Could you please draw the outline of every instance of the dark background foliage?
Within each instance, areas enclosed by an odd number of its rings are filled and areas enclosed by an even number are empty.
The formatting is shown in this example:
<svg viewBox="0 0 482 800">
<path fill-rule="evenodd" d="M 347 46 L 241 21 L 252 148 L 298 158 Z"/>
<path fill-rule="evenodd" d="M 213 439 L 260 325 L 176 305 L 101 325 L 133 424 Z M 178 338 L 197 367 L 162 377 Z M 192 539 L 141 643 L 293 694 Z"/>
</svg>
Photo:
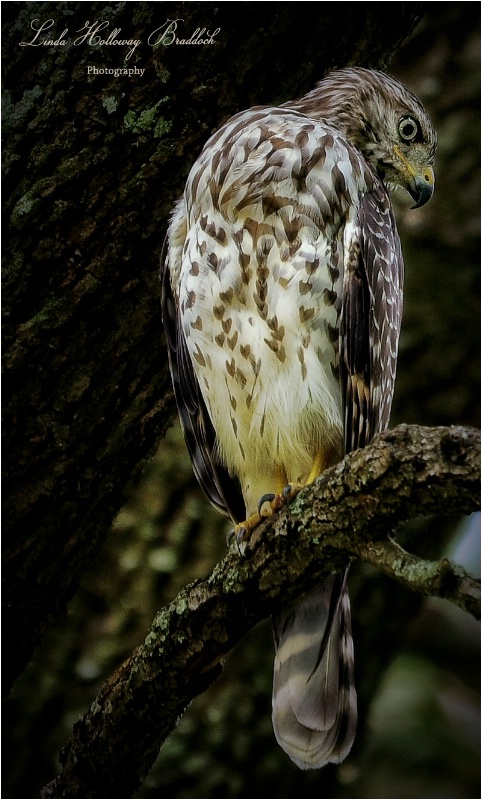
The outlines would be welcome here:
<svg viewBox="0 0 482 800">
<path fill-rule="evenodd" d="M 360 709 L 360 732 L 352 755 L 341 767 L 303 774 L 291 765 L 275 743 L 270 722 L 272 647 L 269 622 L 258 625 L 231 654 L 219 681 L 191 704 L 137 796 L 142 797 L 448 797 L 479 797 L 479 691 L 478 626 L 463 614 L 441 602 L 423 602 L 362 565 L 353 571 L 351 586 Z M 422 21 L 391 62 L 388 70 L 406 82 L 426 104 L 439 133 L 435 196 L 428 206 L 413 212 L 402 197 L 395 201 L 407 268 L 404 318 L 393 422 L 479 425 L 479 94 L 480 32 L 478 3 L 429 3 Z M 4 706 L 4 797 L 34 797 L 58 771 L 57 753 L 68 737 L 74 720 L 86 709 L 105 679 L 142 639 L 157 609 L 168 602 L 184 584 L 208 574 L 225 549 L 226 523 L 210 508 L 196 486 L 176 422 L 117 517 L 94 569 L 87 575 L 62 624 L 48 634 Z M 234 81 L 227 82 L 222 99 L 225 115 L 255 103 L 285 99 L 293 93 L 288 79 L 277 80 L 278 69 L 288 53 L 295 60 L 303 55 L 303 34 L 287 16 L 284 36 L 272 43 L 272 68 L 261 71 L 247 93 Z M 179 167 L 185 175 L 189 150 L 194 155 L 216 122 L 210 76 L 216 64 L 207 58 L 192 82 L 192 102 L 171 96 L 179 140 Z M 437 556 L 444 541 L 445 551 L 475 571 L 479 559 L 471 547 L 477 520 L 420 520 L 397 535 L 414 549 L 414 532 L 425 533 L 418 553 Z M 103 172 L 95 212 L 117 192 L 126 192 L 118 227 L 107 232 L 106 266 L 119 242 L 129 248 L 129 222 L 139 225 L 134 193 L 127 192 L 126 182 L 137 180 L 139 193 L 149 170 L 162 169 L 162 147 L 157 148 L 155 159 L 146 160 L 146 175 L 130 175 L 128 150 L 117 166 Z M 229 35 L 232 46 L 259 30 L 259 48 L 266 47 L 270 36 L 267 18 L 259 25 L 253 7 L 275 5 L 245 3 L 250 11 Z M 26 275 L 20 290 L 28 294 L 32 314 L 42 306 L 42 274 Z M 139 311 L 138 366 L 143 367 L 142 351 L 161 333 L 161 324 L 145 327 Z M 55 158 L 55 148 L 62 152 L 62 138 L 45 154 L 39 151 L 48 146 L 34 129 L 30 134 L 31 159 Z M 112 93 L 124 118 L 130 99 L 120 96 L 120 86 L 134 94 L 148 91 L 142 82 L 123 84 L 112 82 Z M 104 114 L 106 126 L 117 124 L 90 88 L 85 94 L 85 115 Z M 347 28 L 362 28 L 360 7 L 384 4 L 347 4 Z M 84 217 L 77 247 L 95 249 L 100 243 L 89 239 Z M 52 213 L 71 231 L 79 221 L 62 217 L 62 207 L 54 204 Z M 42 257 L 62 260 L 63 242 L 52 236 L 53 251 Z M 182 138 L 195 116 L 200 122 L 195 142 Z M 59 397 L 72 385 L 72 375 L 59 378 Z M 175 188 L 163 186 L 166 207 L 172 204 Z M 116 323 L 121 329 L 123 308 L 115 295 Z M 11 3 L 10 26 L 25 4 Z M 145 219 L 146 238 L 158 222 L 155 217 Z M 155 274 L 146 290 L 158 302 Z M 74 179 L 78 184 L 95 178 L 95 169 Z M 7 317 L 7 344 L 17 321 Z M 102 314 L 109 307 L 105 304 L 86 312 Z M 154 433 L 147 422 L 141 432 L 147 438 Z M 66 269 L 66 289 L 76 294 Z M 305 90 L 317 77 L 307 73 Z M 52 326 L 52 346 L 60 347 Z M 34 235 L 19 228 L 18 237 Z M 329 47 L 332 32 L 320 46 Z"/>
</svg>

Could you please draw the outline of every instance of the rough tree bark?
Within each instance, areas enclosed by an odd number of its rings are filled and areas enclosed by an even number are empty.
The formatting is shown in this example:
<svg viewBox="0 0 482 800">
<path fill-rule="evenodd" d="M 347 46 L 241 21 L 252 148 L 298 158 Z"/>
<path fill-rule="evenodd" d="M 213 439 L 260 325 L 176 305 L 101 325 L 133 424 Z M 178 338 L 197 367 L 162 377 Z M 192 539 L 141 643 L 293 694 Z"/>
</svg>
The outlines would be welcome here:
<svg viewBox="0 0 482 800">
<path fill-rule="evenodd" d="M 243 556 L 233 547 L 208 580 L 187 586 L 171 604 L 157 615 L 144 643 L 115 672 L 83 718 L 74 727 L 74 735 L 62 752 L 63 773 L 44 790 L 43 797 L 131 797 L 151 766 L 159 748 L 193 698 L 209 686 L 222 670 L 221 660 L 249 628 L 272 612 L 281 596 L 285 600 L 312 586 L 336 567 L 343 568 L 352 557 L 363 558 L 413 590 L 429 596 L 445 597 L 480 619 L 480 583 L 446 560 L 431 563 L 410 555 L 386 536 L 399 523 L 418 515 L 469 513 L 479 508 L 480 466 L 480 432 L 466 428 L 422 428 L 404 425 L 382 435 L 368 447 L 347 456 L 343 462 L 329 470 L 290 505 L 255 531 Z"/>
<path fill-rule="evenodd" d="M 351 4 L 349 16 L 343 3 L 315 4 L 307 25 L 305 4 L 215 3 L 11 3 L 3 8 L 4 147 L 4 426 L 4 538 L 4 676 L 7 689 L 26 663 L 48 625 L 62 613 L 82 574 L 94 557 L 116 510 L 121 506 L 125 487 L 156 447 L 174 412 L 161 335 L 157 269 L 167 217 L 192 163 L 211 130 L 232 113 L 255 103 L 283 101 L 309 90 L 327 68 L 349 64 L 382 67 L 420 17 L 423 3 Z M 179 35 L 188 37 L 201 28 L 219 29 L 214 46 L 149 45 L 149 35 L 169 20 L 179 20 Z M 93 38 L 76 47 L 72 42 L 89 19 L 108 22 L 104 37 L 118 27 L 121 36 L 142 41 L 126 62 L 127 47 L 94 45 Z M 66 46 L 19 46 L 33 40 L 33 20 L 54 20 L 46 38 L 57 39 L 66 28 Z M 86 71 L 92 65 L 102 69 L 126 67 L 144 69 L 143 77 L 93 76 Z M 332 36 L 343 28 L 343 37 Z"/>
</svg>

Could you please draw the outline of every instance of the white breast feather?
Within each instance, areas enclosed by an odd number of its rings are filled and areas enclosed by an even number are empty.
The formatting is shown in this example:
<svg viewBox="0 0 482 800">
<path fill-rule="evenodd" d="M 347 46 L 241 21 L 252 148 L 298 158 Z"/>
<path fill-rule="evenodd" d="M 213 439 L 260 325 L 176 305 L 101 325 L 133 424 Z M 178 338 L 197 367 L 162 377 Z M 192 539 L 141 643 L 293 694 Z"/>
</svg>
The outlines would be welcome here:
<svg viewBox="0 0 482 800">
<path fill-rule="evenodd" d="M 170 236 L 177 246 L 186 223 L 178 290 L 184 332 L 195 370 L 216 431 L 219 455 L 232 472 L 240 477 L 248 507 L 264 492 L 272 490 L 277 469 L 283 466 L 290 481 L 306 480 L 318 448 L 342 454 L 343 428 L 342 398 L 334 368 L 338 345 L 329 334 L 338 325 L 339 303 L 331 300 L 340 295 L 343 272 L 343 255 L 359 194 L 365 187 L 360 171 L 355 177 L 345 142 L 321 123 L 310 122 L 303 153 L 293 142 L 301 116 L 286 113 L 287 121 L 267 119 L 291 144 L 273 164 L 267 163 L 272 146 L 267 140 L 253 153 L 259 132 L 246 128 L 238 140 L 229 166 L 220 159 L 216 169 L 202 156 L 189 177 L 187 195 L 196 199 L 185 204 L 183 221 L 178 214 L 172 224 L 179 234 Z M 320 166 L 315 164 L 306 177 L 306 190 L 301 191 L 293 176 L 307 157 L 329 135 Z M 331 176 L 335 163 L 345 179 L 344 220 L 333 219 L 333 183 Z M 280 206 L 266 213 L 263 203 L 275 190 Z M 217 204 L 213 204 L 212 181 L 220 180 L 224 173 Z M 298 226 L 295 241 L 290 241 L 286 232 L 293 223 Z"/>
</svg>

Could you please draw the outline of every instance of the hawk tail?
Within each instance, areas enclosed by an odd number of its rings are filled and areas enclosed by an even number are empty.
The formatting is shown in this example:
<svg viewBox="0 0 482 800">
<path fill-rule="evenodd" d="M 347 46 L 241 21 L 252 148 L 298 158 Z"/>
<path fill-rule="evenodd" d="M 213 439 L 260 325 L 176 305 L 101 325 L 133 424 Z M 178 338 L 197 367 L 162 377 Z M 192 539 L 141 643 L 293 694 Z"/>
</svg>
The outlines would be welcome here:
<svg viewBox="0 0 482 800">
<path fill-rule="evenodd" d="M 354 740 L 357 718 L 352 635 L 351 630 L 350 607 L 345 574 L 335 575 L 325 581 L 316 592 L 308 595 L 295 608 L 283 609 L 273 618 L 276 651 L 273 687 L 273 726 L 277 741 L 297 766 L 302 769 L 320 768 L 330 762 L 339 763 L 347 756 Z"/>
</svg>

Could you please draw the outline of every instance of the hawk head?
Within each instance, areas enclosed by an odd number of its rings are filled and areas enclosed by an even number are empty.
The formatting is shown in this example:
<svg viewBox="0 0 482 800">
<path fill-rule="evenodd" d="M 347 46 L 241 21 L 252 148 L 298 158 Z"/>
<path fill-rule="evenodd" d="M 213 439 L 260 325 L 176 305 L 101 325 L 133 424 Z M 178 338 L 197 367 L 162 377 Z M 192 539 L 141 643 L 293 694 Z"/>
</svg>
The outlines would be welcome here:
<svg viewBox="0 0 482 800">
<path fill-rule="evenodd" d="M 437 143 L 437 138 L 432 124 L 422 105 L 415 95 L 397 80 L 381 72 L 360 68 L 347 68 L 329 74 L 302 100 L 306 109 L 306 100 L 310 102 L 309 116 L 325 120 L 344 132 L 349 142 L 362 152 L 368 162 L 389 188 L 401 187 L 409 192 L 415 201 L 415 208 L 423 205 L 432 197 L 434 186 L 433 164 Z M 296 109 L 296 104 L 289 104 Z"/>
</svg>

